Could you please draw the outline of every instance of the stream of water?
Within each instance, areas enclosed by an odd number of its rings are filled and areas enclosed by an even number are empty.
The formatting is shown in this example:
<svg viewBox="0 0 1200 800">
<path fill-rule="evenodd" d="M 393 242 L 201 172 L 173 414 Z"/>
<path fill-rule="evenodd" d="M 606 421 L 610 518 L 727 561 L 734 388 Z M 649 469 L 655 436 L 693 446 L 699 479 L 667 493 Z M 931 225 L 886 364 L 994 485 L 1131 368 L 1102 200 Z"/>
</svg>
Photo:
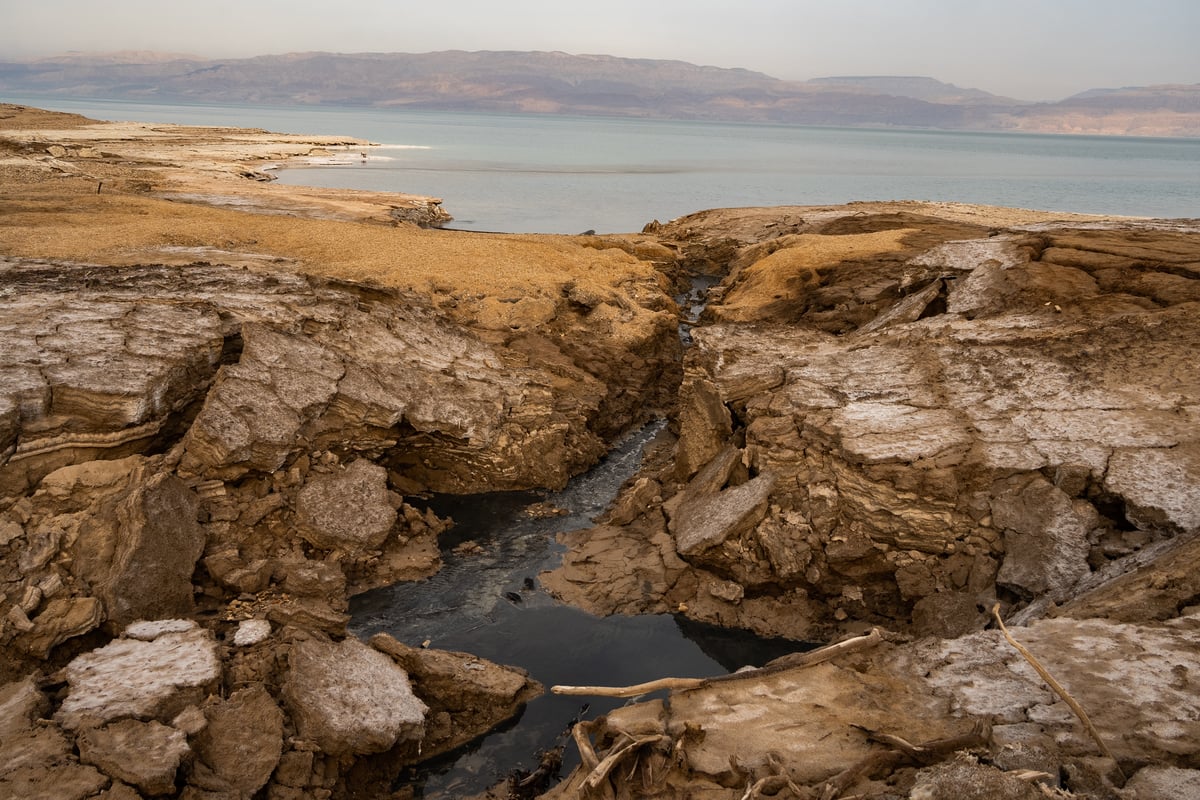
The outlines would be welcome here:
<svg viewBox="0 0 1200 800">
<path fill-rule="evenodd" d="M 628 685 L 666 676 L 703 677 L 726 673 L 746 665 L 759 665 L 805 645 L 782 640 L 763 640 L 750 633 L 717 628 L 670 615 L 598 618 L 555 601 L 538 587 L 537 573 L 557 565 L 563 548 L 554 541 L 557 533 L 587 528 L 612 501 L 621 484 L 639 468 L 644 448 L 664 427 L 657 421 L 620 442 L 605 460 L 558 492 L 516 492 L 436 498 L 429 505 L 441 516 L 452 516 L 456 526 L 440 538 L 445 566 L 427 581 L 396 584 L 358 596 L 351 605 L 353 631 L 364 638 L 383 631 L 408 644 L 468 652 L 500 663 L 522 667 L 548 688 L 553 684 Z M 627 701 L 557 696 L 547 693 L 531 702 L 518 719 L 459 750 L 411 772 L 403 779 L 425 798 L 455 798 L 477 793 L 499 782 L 514 768 L 530 770 L 537 766 L 537 753 L 562 743 L 574 718 L 603 714 Z M 553 517 L 526 513 L 529 508 L 558 508 L 567 512 Z M 564 772 L 578 763 L 572 744 L 565 751 Z"/>
</svg>

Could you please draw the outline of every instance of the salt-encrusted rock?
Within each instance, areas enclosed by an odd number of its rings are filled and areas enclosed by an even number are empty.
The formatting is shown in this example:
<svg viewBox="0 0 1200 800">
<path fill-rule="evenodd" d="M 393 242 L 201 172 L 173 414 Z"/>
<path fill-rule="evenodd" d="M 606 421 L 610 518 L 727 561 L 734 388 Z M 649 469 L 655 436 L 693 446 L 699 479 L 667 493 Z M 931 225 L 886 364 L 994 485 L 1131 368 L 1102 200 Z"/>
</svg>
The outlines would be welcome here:
<svg viewBox="0 0 1200 800">
<path fill-rule="evenodd" d="M 297 522 L 300 535 L 316 547 L 332 550 L 338 549 L 355 554 L 378 549 L 387 537 L 396 521 L 397 512 L 389 502 L 386 468 L 359 458 L 338 473 L 317 476 L 304 486 L 297 497 Z"/>
<path fill-rule="evenodd" d="M 631 704 L 611 712 L 591 734 L 602 758 L 626 743 L 621 734 L 664 737 L 641 752 L 642 759 L 663 757 L 654 778 L 674 786 L 704 787 L 706 781 L 747 783 L 774 774 L 782 764 L 793 783 L 817 788 L 852 765 L 896 751 L 862 732 L 904 730 L 913 743 L 975 735 L 972 750 L 991 766 L 961 761 L 951 751 L 931 757 L 941 763 L 918 775 L 910 796 L 933 798 L 1041 797 L 1043 793 L 995 765 L 1075 776 L 1082 787 L 1085 772 L 1095 773 L 1097 789 L 1115 763 L 1097 757 L 1097 746 L 1080 721 L 998 631 L 987 631 L 948 641 L 929 638 L 906 644 L 885 643 L 811 667 L 740 672 L 737 677 L 672 695 L 669 705 L 659 700 Z M 1200 667 L 1200 631 L 1193 616 L 1164 624 L 1133 626 L 1093 620 L 1044 620 L 1012 631 L 1086 710 L 1100 735 L 1120 763 L 1190 763 L 1200 752 L 1200 703 L 1185 677 Z M 1186 770 L 1163 775 L 1176 792 L 1148 797 L 1186 797 L 1196 773 Z M 644 774 L 635 767 L 610 780 L 615 794 L 640 785 Z M 570 798 L 590 770 L 584 767 L 550 795 Z M 859 777 L 893 781 L 899 776 L 887 769 Z M 1153 786 L 1155 772 L 1144 779 Z"/>
<path fill-rule="evenodd" d="M 49 709 L 49 702 L 44 693 L 39 690 L 31 677 L 27 677 L 21 680 L 12 682 L 0 688 L 0 742 L 13 735 L 27 731 L 33 727 L 34 721 L 41 718 Z"/>
<path fill-rule="evenodd" d="M 427 706 L 414 695 L 406 673 L 388 657 L 351 637 L 337 644 L 315 639 L 297 642 L 290 653 L 288 677 L 283 689 L 283 697 L 301 736 L 318 743 L 324 752 L 334 755 L 365 754 L 382 752 L 401 742 L 419 739 L 423 734 Z"/>
<path fill-rule="evenodd" d="M 271 622 L 264 619 L 248 619 L 240 622 L 234 634 L 233 642 L 235 646 L 246 647 L 254 645 L 266 640 L 271 634 Z"/>
<path fill-rule="evenodd" d="M 1200 668 L 1200 633 L 1194 616 L 1156 625 L 1130 625 L 1099 620 L 1045 619 L 1012 631 L 1014 636 L 1032 652 L 1085 709 L 1099 733 L 1118 760 L 1155 760 L 1200 754 L 1200 699 L 1182 677 Z M 911 675 L 939 696 L 948 699 L 957 714 L 991 719 L 997 724 L 1038 723 L 1065 751 L 1091 755 L 1087 733 L 1064 702 L 1050 690 L 1018 652 L 1006 643 L 999 631 L 984 631 L 949 641 L 923 640 L 895 658 L 894 673 Z M 1171 708 L 1169 721 L 1155 710 Z"/>
<path fill-rule="evenodd" d="M 118 628 L 139 619 L 159 619 L 187 613 L 193 608 L 192 576 L 204 546 L 204 533 L 197 521 L 197 498 L 184 482 L 174 476 L 163 474 L 151 478 L 116 509 L 119 535 L 112 563 L 105 577 L 94 586 L 97 595 L 104 601 L 108 622 Z"/>
<path fill-rule="evenodd" d="M 685 558 L 698 556 L 711 548 L 718 547 L 727 540 L 745 533 L 755 527 L 766 514 L 769 495 L 775 484 L 775 476 L 771 474 L 760 475 L 745 483 L 706 497 L 698 498 L 682 506 L 671 519 L 670 528 L 674 534 L 678 551 Z"/>
<path fill-rule="evenodd" d="M 283 714 L 269 693 L 262 686 L 252 686 L 234 692 L 228 699 L 208 706 L 205 710 L 208 724 L 192 743 L 198 760 L 188 780 L 191 785 L 208 791 L 225 792 L 238 797 L 251 797 L 266 784 L 278 764 L 283 745 Z"/>
<path fill-rule="evenodd" d="M 141 620 L 128 625 L 122 634 L 127 638 L 143 641 L 152 641 L 166 634 L 173 633 L 186 633 L 198 630 L 199 626 L 195 621 L 187 619 L 164 619 L 160 620 Z"/>
<path fill-rule="evenodd" d="M 187 706 L 196 704 L 214 688 L 221 675 L 221 665 L 216 653 L 216 644 L 209 632 L 197 628 L 187 632 L 165 634 L 151 641 L 120 639 L 76 658 L 66 668 L 68 694 L 54 718 L 68 730 L 97 725 L 124 718 L 169 720 Z"/>
<path fill-rule="evenodd" d="M 1109 463 L 1104 485 L 1126 499 L 1127 515 L 1142 527 L 1163 527 L 1187 533 L 1200 531 L 1200 443 L 1193 442 L 1169 447 L 1149 449 L 1120 449 L 1115 451 Z"/>
<path fill-rule="evenodd" d="M 720 452 L 732 430 L 730 415 L 717 390 L 710 381 L 702 377 L 694 376 L 681 387 L 680 435 L 676 451 L 676 462 L 680 477 L 687 480 Z"/>
<path fill-rule="evenodd" d="M 638 560 L 641 581 L 629 581 L 615 561 L 587 564 L 568 554 L 563 570 L 579 570 L 554 590 L 599 612 L 687 608 L 690 616 L 790 636 L 819 637 L 849 620 L 886 619 L 927 632 L 960 632 L 981 626 L 996 597 L 1025 603 L 1033 617 L 1139 564 L 1115 562 L 1156 541 L 1197 531 L 1200 484 L 1200 380 L 1189 353 L 1200 348 L 1195 303 L 1200 242 L 1196 224 L 1045 222 L 1029 228 L 984 228 L 967 215 L 914 206 L 911 211 L 864 208 L 717 210 L 681 219 L 658 230 L 692 264 L 707 263 L 730 272 L 692 333 L 674 462 L 642 475 L 660 481 L 663 510 L 675 535 L 697 454 L 733 447 L 750 473 L 777 475 L 763 518 L 680 571 L 650 543 L 664 526 L 653 503 L 629 522 L 628 543 L 605 531 L 610 550 Z M 720 591 L 705 588 L 730 577 L 754 592 Z M 1158 614 L 1169 613 L 1171 592 L 1159 586 Z M 726 411 L 733 422 L 728 433 L 717 423 Z M 798 619 L 819 629 L 798 630 Z"/>
<path fill-rule="evenodd" d="M 89 278 L 40 263 L 15 270 L 7 263 L 0 266 L 0 281 L 17 290 L 4 293 L 1 334 L 8 357 L 0 368 L 0 395 L 22 410 L 16 429 L 0 421 L 0 453 L 11 452 L 6 465 L 0 465 L 0 496 L 23 491 L 56 468 L 109 454 L 125 455 L 148 445 L 173 415 L 201 395 L 216 368 L 222 346 L 221 323 L 216 311 L 205 303 L 158 303 L 146 300 L 147 287 L 143 284 L 143 297 L 113 300 L 83 286 Z M 54 290 L 56 283 L 78 278 L 83 293 Z"/>
<path fill-rule="evenodd" d="M 182 480 L 162 470 L 150 459 L 135 457 L 111 462 L 89 462 L 62 468 L 46 477 L 35 499 L 41 513 L 57 511 L 57 516 L 48 515 L 39 529 L 50 533 L 59 532 L 62 548 L 70 552 L 69 569 L 102 603 L 107 624 L 116 631 L 139 619 L 159 619 L 188 613 L 193 607 L 192 577 L 204 543 L 204 533 L 198 521 L 198 498 Z"/>
<path fill-rule="evenodd" d="M 1045 796 L 1033 782 L 1025 780 L 995 767 L 981 764 L 967 756 L 918 771 L 915 784 L 909 794 L 910 800 L 1039 800 Z"/>
<path fill-rule="evenodd" d="M 92 764 L 109 776 L 135 786 L 144 794 L 156 796 L 175 792 L 176 770 L 189 751 L 186 734 L 182 731 L 155 721 L 143 722 L 127 718 L 102 727 L 83 731 L 76 739 L 83 763 Z"/>
</svg>

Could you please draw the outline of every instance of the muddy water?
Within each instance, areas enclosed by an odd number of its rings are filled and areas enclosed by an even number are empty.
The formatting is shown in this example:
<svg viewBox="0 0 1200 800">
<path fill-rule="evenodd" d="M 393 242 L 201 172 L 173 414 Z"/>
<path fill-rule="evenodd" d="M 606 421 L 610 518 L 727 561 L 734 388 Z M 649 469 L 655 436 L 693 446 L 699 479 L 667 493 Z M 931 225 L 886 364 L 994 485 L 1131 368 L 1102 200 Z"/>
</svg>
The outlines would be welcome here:
<svg viewBox="0 0 1200 800">
<path fill-rule="evenodd" d="M 519 492 L 437 499 L 430 504 L 439 515 L 453 517 L 457 525 L 442 537 L 444 568 L 424 582 L 398 584 L 361 595 L 352 602 L 352 629 L 362 637 L 385 631 L 407 644 L 470 652 L 499 663 L 520 666 L 547 687 L 556 684 L 627 685 L 666 676 L 703 677 L 725 673 L 746 665 L 761 665 L 772 658 L 804 647 L 800 643 L 762 640 L 746 632 L 723 630 L 669 615 L 598 618 L 557 602 L 539 588 L 537 573 L 558 564 L 562 547 L 554 542 L 557 533 L 585 528 L 610 504 L 621 484 L 638 469 L 644 448 L 665 426 L 657 421 L 626 439 L 601 463 L 558 493 Z M 561 697 L 547 693 L 531 702 L 518 720 L 406 777 L 421 797 L 454 798 L 476 793 L 500 781 L 513 769 L 534 769 L 538 752 L 561 744 L 572 720 L 600 715 L 626 701 L 595 699 Z M 574 746 L 567 745 L 564 772 L 574 766 Z M 550 508 L 563 509 L 565 514 L 545 516 Z"/>
</svg>

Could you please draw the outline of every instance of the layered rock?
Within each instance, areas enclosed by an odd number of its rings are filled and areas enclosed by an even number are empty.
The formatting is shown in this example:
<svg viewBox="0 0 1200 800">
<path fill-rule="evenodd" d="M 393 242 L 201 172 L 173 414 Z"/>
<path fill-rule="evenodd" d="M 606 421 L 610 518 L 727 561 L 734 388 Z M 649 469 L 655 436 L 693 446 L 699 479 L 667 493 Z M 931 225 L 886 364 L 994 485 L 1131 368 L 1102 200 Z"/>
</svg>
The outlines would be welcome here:
<svg viewBox="0 0 1200 800">
<path fill-rule="evenodd" d="M 5 365 L 1 489 L 12 497 L 58 467 L 99 457 L 111 458 L 152 447 L 188 424 L 181 467 L 185 472 L 224 480 L 281 470 L 307 450 L 339 449 L 387 459 L 413 486 L 449 492 L 559 485 L 603 451 L 603 439 L 638 418 L 645 395 L 660 401 L 657 378 L 677 347 L 668 313 L 652 312 L 635 327 L 601 319 L 613 307 L 597 297 L 583 325 L 601 331 L 588 351 L 532 332 L 506 317 L 500 344 L 490 345 L 433 311 L 418 296 L 313 280 L 291 274 L 264 274 L 216 266 L 107 268 L 9 261 L 2 266 L 5 347 L 13 356 Z M 550 316 L 574 314 L 565 300 L 549 305 Z M 581 323 L 558 323 L 564 337 Z M 628 358 L 641 364 L 633 371 L 622 368 Z M 223 351 L 232 363 L 217 371 Z"/>
</svg>

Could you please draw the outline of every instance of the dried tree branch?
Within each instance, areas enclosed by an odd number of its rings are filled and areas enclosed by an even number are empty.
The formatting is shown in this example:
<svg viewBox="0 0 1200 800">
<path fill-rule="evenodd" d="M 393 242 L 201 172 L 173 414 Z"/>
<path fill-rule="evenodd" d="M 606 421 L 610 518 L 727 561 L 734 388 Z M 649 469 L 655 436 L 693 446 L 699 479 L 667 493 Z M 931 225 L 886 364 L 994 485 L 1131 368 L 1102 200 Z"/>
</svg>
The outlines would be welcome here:
<svg viewBox="0 0 1200 800">
<path fill-rule="evenodd" d="M 999 602 L 992 607 L 992 613 L 1001 631 L 1007 640 L 1026 660 L 1046 683 L 1071 709 L 1080 720 L 1103 754 L 1116 764 L 1117 760 L 1106 745 L 1084 709 L 1033 655 L 1030 651 L 1017 641 L 1008 630 L 999 613 Z M 1118 773 L 1124 779 L 1124 774 L 1118 763 L 1116 767 Z"/>
<path fill-rule="evenodd" d="M 589 790 L 595 790 L 600 784 L 628 753 L 635 751 L 643 745 L 658 742 L 664 740 L 665 736 L 659 734 L 639 737 L 630 739 L 627 735 L 623 735 L 621 739 L 627 739 L 626 743 L 617 747 L 598 763 L 584 781 L 584 787 Z"/>
<path fill-rule="evenodd" d="M 582 763 L 590 770 L 595 769 L 600 762 L 595 752 L 590 739 L 591 723 L 579 722 L 572 727 L 572 735 L 580 754 Z"/>
</svg>

